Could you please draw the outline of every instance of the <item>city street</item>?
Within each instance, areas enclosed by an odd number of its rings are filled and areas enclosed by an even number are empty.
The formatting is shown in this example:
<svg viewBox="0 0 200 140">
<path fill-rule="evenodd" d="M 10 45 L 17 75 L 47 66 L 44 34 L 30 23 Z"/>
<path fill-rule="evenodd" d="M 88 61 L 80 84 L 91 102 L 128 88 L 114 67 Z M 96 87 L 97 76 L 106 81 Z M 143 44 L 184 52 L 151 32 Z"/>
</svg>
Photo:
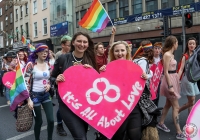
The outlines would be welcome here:
<svg viewBox="0 0 200 140">
<path fill-rule="evenodd" d="M 22 133 L 17 132 L 15 128 L 15 119 L 13 116 L 14 112 L 10 112 L 9 108 L 6 104 L 6 100 L 5 97 L 0 97 L 0 140 L 34 140 L 33 127 L 33 125 L 30 131 Z M 171 131 L 170 133 L 166 133 L 161 131 L 159 131 L 160 136 L 160 140 L 174 140 L 176 139 L 175 136 L 176 133 L 175 128 L 173 123 L 171 109 L 170 109 L 165 123 Z M 58 136 L 56 132 L 56 121 L 55 123 L 54 132 L 53 136 L 53 140 L 73 140 L 73 139 L 68 129 L 65 127 L 66 132 L 67 130 L 68 136 L 64 137 L 60 136 Z M 44 118 L 43 122 L 43 126 L 41 132 L 41 140 L 45 140 L 47 139 L 46 124 L 45 115 L 43 112 L 43 118 Z M 187 118 L 187 112 L 185 109 L 180 115 L 180 124 L 183 129 L 183 127 Z M 90 129 L 88 132 L 88 140 L 95 140 L 94 131 L 95 133 L 95 131 L 91 126 Z M 57 120 L 56 119 L 55 115 L 58 107 L 57 101 L 54 97 L 53 102 L 56 103 L 56 106 L 54 106 L 54 119 Z M 184 95 L 179 101 L 180 105 L 182 105 L 186 102 L 186 98 Z M 165 102 L 165 98 L 163 97 L 161 97 L 159 103 L 161 107 L 163 106 Z M 198 100 L 200 96 L 197 96 L 197 100 Z"/>
</svg>

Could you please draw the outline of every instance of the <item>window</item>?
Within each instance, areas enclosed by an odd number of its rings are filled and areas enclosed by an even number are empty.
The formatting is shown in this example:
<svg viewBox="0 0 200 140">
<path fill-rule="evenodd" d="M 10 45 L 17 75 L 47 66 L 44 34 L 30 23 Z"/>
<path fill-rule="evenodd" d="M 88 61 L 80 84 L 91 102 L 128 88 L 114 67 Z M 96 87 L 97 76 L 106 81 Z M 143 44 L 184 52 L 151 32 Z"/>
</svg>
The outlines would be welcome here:
<svg viewBox="0 0 200 140">
<path fill-rule="evenodd" d="M 83 9 L 80 13 L 81 15 L 81 19 L 82 19 L 86 12 L 86 8 L 84 11 Z"/>
<path fill-rule="evenodd" d="M 158 1 L 156 0 L 146 0 L 146 12 L 153 11 L 154 11 L 158 9 Z"/>
<path fill-rule="evenodd" d="M 57 7 L 57 17 L 60 17 L 61 15 L 61 9 L 59 4 Z"/>
<path fill-rule="evenodd" d="M 33 14 L 36 14 L 37 12 L 37 1 L 34 1 L 33 4 Z"/>
<path fill-rule="evenodd" d="M 161 7 L 162 9 L 171 7 L 175 6 L 175 0 L 162 0 Z"/>
<path fill-rule="evenodd" d="M 20 16 L 22 19 L 23 15 L 23 8 L 24 7 L 20 6 Z"/>
<path fill-rule="evenodd" d="M 37 22 L 34 22 L 34 37 L 37 37 L 38 36 L 37 31 Z"/>
<path fill-rule="evenodd" d="M 21 34 L 22 36 L 24 31 L 23 30 L 23 25 L 19 26 L 21 27 Z"/>
<path fill-rule="evenodd" d="M 16 9 L 16 22 L 18 19 L 18 9 Z"/>
<path fill-rule="evenodd" d="M 129 7 L 128 0 L 119 0 L 119 15 L 120 17 L 124 17 L 129 15 Z"/>
<path fill-rule="evenodd" d="M 28 3 L 26 3 L 25 6 L 25 14 L 28 15 Z"/>
<path fill-rule="evenodd" d="M 17 41 L 19 39 L 18 32 L 18 27 L 16 27 L 16 33 Z"/>
<path fill-rule="evenodd" d="M 2 8 L 0 8 L 0 17 L 2 14 Z"/>
<path fill-rule="evenodd" d="M 142 0 L 132 0 L 132 4 L 133 14 L 138 14 L 143 12 L 142 9 Z"/>
<path fill-rule="evenodd" d="M 78 25 L 79 19 L 79 12 L 76 12 L 76 28 L 79 28 L 79 23 Z"/>
<path fill-rule="evenodd" d="M 8 10 L 8 5 L 6 3 L 5 8 L 5 10 Z"/>
<path fill-rule="evenodd" d="M 189 4 L 195 1 L 193 0 L 179 0 L 179 5 L 184 5 Z"/>
<path fill-rule="evenodd" d="M 112 20 L 113 19 L 116 18 L 116 1 L 111 1 L 113 2 L 109 2 L 108 5 L 108 14 Z"/>
<path fill-rule="evenodd" d="M 47 8 L 47 4 L 46 0 L 43 0 L 43 9 L 46 9 Z"/>
<path fill-rule="evenodd" d="M 26 33 L 28 39 L 29 36 L 29 32 L 28 23 L 29 22 L 25 23 L 26 29 Z"/>
<path fill-rule="evenodd" d="M 3 21 L 1 21 L 0 24 L 0 30 L 3 30 Z"/>
<path fill-rule="evenodd" d="M 10 23 L 14 22 L 13 21 L 13 17 L 11 12 L 10 14 Z"/>
<path fill-rule="evenodd" d="M 43 19 L 43 33 L 44 35 L 47 34 L 47 18 Z"/>
<path fill-rule="evenodd" d="M 6 16 L 5 19 L 5 24 L 7 27 L 8 23 L 8 16 Z"/>
</svg>

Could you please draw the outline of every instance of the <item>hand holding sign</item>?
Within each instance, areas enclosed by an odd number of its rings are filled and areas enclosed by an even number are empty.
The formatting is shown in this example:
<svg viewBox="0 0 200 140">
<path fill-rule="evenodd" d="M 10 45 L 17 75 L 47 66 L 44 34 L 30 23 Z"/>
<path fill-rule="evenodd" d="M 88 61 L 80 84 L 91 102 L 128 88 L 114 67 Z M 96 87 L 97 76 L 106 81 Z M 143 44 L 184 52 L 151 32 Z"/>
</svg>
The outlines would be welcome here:
<svg viewBox="0 0 200 140">
<path fill-rule="evenodd" d="M 73 66 L 67 69 L 63 74 L 65 77 L 65 82 L 58 82 L 58 88 L 60 96 L 62 100 L 74 113 L 96 129 L 108 138 L 111 138 L 131 112 L 139 100 L 142 93 L 145 85 L 145 80 L 141 79 L 142 70 L 139 66 L 130 61 L 124 60 L 117 60 L 107 64 L 106 71 L 99 74 L 93 68 L 87 69 L 82 66 Z"/>
</svg>

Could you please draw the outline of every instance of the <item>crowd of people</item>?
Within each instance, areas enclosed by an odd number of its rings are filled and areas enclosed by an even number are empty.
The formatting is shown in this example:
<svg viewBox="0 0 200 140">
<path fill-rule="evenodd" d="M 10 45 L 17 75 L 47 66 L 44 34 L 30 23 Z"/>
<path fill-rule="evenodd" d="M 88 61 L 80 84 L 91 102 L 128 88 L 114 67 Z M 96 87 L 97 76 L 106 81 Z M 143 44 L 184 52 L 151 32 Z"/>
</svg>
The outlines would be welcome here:
<svg viewBox="0 0 200 140">
<path fill-rule="evenodd" d="M 174 57 L 174 53 L 178 47 L 178 39 L 174 36 L 168 36 L 163 46 L 161 42 L 157 42 L 153 44 L 147 39 L 142 41 L 137 51 L 133 55 L 132 50 L 132 45 L 130 41 L 118 41 L 114 42 L 117 28 L 113 27 L 108 47 L 105 49 L 104 45 L 101 41 L 95 45 L 94 44 L 91 38 L 87 33 L 79 32 L 75 33 L 73 37 L 66 35 L 62 36 L 61 43 L 62 50 L 54 54 L 54 52 L 48 48 L 47 44 L 40 43 L 35 45 L 35 51 L 29 54 L 22 50 L 17 52 L 21 68 L 24 72 L 24 77 L 31 97 L 27 99 L 28 105 L 30 109 L 34 110 L 36 115 L 35 119 L 34 130 L 35 140 L 40 140 L 40 135 L 42 123 L 42 114 L 41 110 L 43 109 L 46 115 L 47 123 L 47 140 L 52 140 L 54 126 L 53 107 L 54 104 L 51 99 L 56 91 L 58 99 L 59 105 L 56 115 L 57 121 L 57 133 L 62 136 L 67 136 L 67 134 L 63 127 L 63 122 L 67 127 L 75 140 L 87 140 L 88 124 L 78 116 L 72 112 L 60 98 L 57 88 L 57 83 L 65 81 L 65 78 L 63 72 L 70 67 L 76 65 L 82 65 L 87 68 L 92 68 L 100 73 L 106 70 L 106 66 L 109 62 L 122 59 L 123 60 L 131 61 L 140 66 L 143 71 L 141 77 L 146 81 L 144 90 L 138 102 L 135 107 L 117 131 L 112 138 L 112 140 L 121 140 L 125 139 L 130 140 L 142 140 L 142 132 L 151 122 L 156 120 L 156 126 L 157 128 L 166 132 L 170 132 L 170 129 L 166 126 L 164 122 L 170 107 L 172 107 L 172 116 L 176 130 L 176 139 L 184 139 L 185 137 L 179 125 L 179 118 L 183 110 L 188 109 L 188 114 L 195 102 L 195 96 L 199 94 L 199 89 L 197 83 L 192 83 L 188 81 L 185 73 L 185 64 L 187 60 L 192 54 L 194 50 L 197 46 L 197 42 L 195 38 L 189 38 L 186 44 L 186 48 L 183 56 L 180 62 L 180 67 L 177 72 L 177 62 Z M 154 64 L 158 65 L 161 62 L 163 66 L 163 75 L 157 90 L 156 99 L 151 100 L 150 83 L 153 73 L 149 68 Z M 17 63 L 16 57 L 8 53 L 8 54 L 4 56 L 1 68 L 1 75 L 9 71 L 14 71 Z M 166 102 L 162 111 L 160 120 L 157 120 L 158 110 L 159 95 L 166 96 Z M 3 86 L 3 84 L 0 84 L 0 96 L 6 96 L 7 104 L 10 105 L 9 88 Z M 181 97 L 181 94 L 187 96 L 188 102 L 180 107 L 178 101 Z"/>
</svg>

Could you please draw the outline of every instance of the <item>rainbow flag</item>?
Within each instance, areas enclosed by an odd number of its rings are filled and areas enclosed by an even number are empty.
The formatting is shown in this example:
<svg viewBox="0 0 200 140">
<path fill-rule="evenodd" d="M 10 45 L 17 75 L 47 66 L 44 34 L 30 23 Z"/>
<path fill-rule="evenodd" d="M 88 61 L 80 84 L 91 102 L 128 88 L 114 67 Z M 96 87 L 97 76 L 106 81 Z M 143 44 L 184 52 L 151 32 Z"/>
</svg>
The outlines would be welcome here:
<svg viewBox="0 0 200 140">
<path fill-rule="evenodd" d="M 10 93 L 10 110 L 13 111 L 15 110 L 19 103 L 20 103 L 26 99 L 29 98 L 29 93 L 27 89 L 23 75 L 20 67 L 19 61 L 18 59 L 18 63 L 16 67 L 16 75 L 15 80 L 11 88 Z"/>
<path fill-rule="evenodd" d="M 21 40 L 22 38 L 22 43 L 26 45 L 27 41 L 26 43 L 26 39 L 23 35 L 22 37 Z"/>
<path fill-rule="evenodd" d="M 89 9 L 86 13 L 81 20 L 80 22 L 79 20 L 79 25 L 83 27 L 84 28 L 85 28 L 94 32 L 98 32 L 99 34 L 105 27 L 106 29 L 107 24 L 110 20 L 110 17 L 109 16 L 102 5 L 99 0 L 94 0 L 92 3 L 92 4 Z"/>
<path fill-rule="evenodd" d="M 34 46 L 29 43 L 28 45 L 28 49 L 30 52 L 34 52 L 35 48 Z"/>
</svg>

